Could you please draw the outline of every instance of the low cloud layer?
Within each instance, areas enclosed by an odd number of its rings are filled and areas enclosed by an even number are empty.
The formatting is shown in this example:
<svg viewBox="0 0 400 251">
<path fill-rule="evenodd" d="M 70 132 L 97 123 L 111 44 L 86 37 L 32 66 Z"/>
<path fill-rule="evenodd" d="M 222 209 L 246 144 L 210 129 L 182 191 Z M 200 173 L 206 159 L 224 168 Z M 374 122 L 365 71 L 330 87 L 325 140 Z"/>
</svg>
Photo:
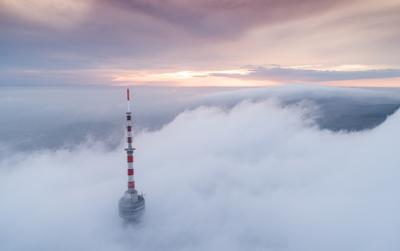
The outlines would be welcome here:
<svg viewBox="0 0 400 251">
<path fill-rule="evenodd" d="M 3 87 L 0 91 L 0 112 L 3 116 L 0 126 L 0 159 L 14 151 L 28 151 L 43 149 L 57 149 L 61 147 L 73 147 L 88 138 L 105 142 L 111 148 L 116 147 L 123 136 L 123 130 L 119 127 L 126 108 L 124 100 L 124 88 L 81 86 L 71 86 L 45 87 Z M 137 87 L 133 88 L 134 102 L 133 109 L 136 119 L 135 130 L 156 130 L 170 122 L 179 114 L 188 109 L 192 110 L 203 105 L 223 107 L 229 109 L 245 100 L 254 101 L 277 100 L 284 105 L 291 104 L 308 103 L 312 104 L 318 115 L 316 121 L 321 128 L 333 130 L 347 130 L 351 131 L 372 128 L 383 122 L 386 117 L 394 112 L 400 106 L 400 92 L 392 89 L 366 89 L 298 86 L 291 86 L 268 88 L 161 88 Z M 30 121 L 29 126 L 20 121 Z M 88 104 L 88 96 L 91 100 Z"/>
<path fill-rule="evenodd" d="M 0 209 L 0 249 L 5 250 L 234 250 L 398 250 L 400 246 L 398 235 L 400 224 L 398 213 L 400 206 L 397 199 L 400 157 L 397 152 L 400 144 L 396 137 L 400 121 L 399 112 L 393 115 L 376 129 L 355 133 L 335 133 L 317 128 L 313 121 L 313 108 L 308 105 L 281 106 L 273 102 L 243 102 L 231 108 L 204 107 L 182 113 L 172 122 L 155 132 L 144 132 L 136 137 L 137 155 L 137 182 L 139 189 L 146 194 L 147 210 L 142 223 L 133 227 L 123 225 L 117 214 L 117 202 L 125 187 L 125 161 L 122 144 L 117 150 L 110 151 L 98 144 L 84 144 L 74 150 L 42 151 L 22 155 L 16 154 L 0 161 L 0 195 L 2 202 Z"/>
</svg>

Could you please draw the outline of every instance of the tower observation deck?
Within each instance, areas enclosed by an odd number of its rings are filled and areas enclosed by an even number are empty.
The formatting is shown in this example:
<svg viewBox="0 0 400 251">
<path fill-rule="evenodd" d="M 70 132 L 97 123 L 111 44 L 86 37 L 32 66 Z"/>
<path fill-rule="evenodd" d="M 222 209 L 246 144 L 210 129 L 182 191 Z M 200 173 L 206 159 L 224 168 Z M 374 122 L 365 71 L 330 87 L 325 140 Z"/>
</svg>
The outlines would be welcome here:
<svg viewBox="0 0 400 251">
<path fill-rule="evenodd" d="M 130 110 L 130 93 L 129 88 L 126 91 L 127 101 L 126 124 L 127 143 L 127 147 L 125 150 L 127 154 L 127 173 L 128 177 L 127 190 L 119 201 L 119 215 L 127 222 L 135 222 L 139 220 L 144 212 L 145 208 L 145 201 L 143 195 L 138 193 L 135 186 L 134 173 L 134 169 L 133 165 L 134 161 L 134 155 L 135 148 L 132 147 L 132 138 L 133 134 L 132 119 L 133 121 L 132 113 Z"/>
</svg>

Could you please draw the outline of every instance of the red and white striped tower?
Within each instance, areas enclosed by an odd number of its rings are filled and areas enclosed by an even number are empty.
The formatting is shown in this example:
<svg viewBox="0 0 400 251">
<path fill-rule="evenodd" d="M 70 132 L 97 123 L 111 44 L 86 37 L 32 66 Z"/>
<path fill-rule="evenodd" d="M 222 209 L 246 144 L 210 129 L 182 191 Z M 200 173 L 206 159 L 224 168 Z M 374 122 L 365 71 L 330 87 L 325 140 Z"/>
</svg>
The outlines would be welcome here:
<svg viewBox="0 0 400 251">
<path fill-rule="evenodd" d="M 128 191 L 133 192 L 135 192 L 134 167 L 133 169 L 134 156 L 133 155 L 135 148 L 132 147 L 132 138 L 133 134 L 132 121 L 132 113 L 130 110 L 130 91 L 128 87 L 126 91 L 127 97 L 127 105 L 126 120 L 127 140 L 128 147 L 125 149 L 127 153 L 127 164 L 128 170 L 127 168 L 128 180 Z"/>
<path fill-rule="evenodd" d="M 134 170 L 133 166 L 134 158 L 133 154 L 135 150 L 132 146 L 132 138 L 133 134 L 132 119 L 133 121 L 132 113 L 130 110 L 130 93 L 128 88 L 126 92 L 127 96 L 127 101 L 128 109 L 126 113 L 126 119 L 127 141 L 128 147 L 125 149 L 127 153 L 127 160 L 128 188 L 123 197 L 119 201 L 119 214 L 125 221 L 130 222 L 135 222 L 139 220 L 145 209 L 145 200 L 143 195 L 138 193 L 136 189 L 135 190 Z"/>
</svg>

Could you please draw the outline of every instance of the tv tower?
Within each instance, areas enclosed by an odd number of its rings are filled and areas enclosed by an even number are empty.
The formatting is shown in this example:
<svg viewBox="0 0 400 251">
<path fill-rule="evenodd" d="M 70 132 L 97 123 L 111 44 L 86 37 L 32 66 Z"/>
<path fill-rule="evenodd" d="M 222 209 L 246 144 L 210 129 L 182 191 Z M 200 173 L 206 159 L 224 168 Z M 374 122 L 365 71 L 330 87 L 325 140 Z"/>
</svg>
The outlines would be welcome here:
<svg viewBox="0 0 400 251">
<path fill-rule="evenodd" d="M 128 87 L 126 91 L 127 99 L 126 126 L 127 138 L 127 147 L 125 150 L 127 153 L 127 173 L 128 177 L 127 190 L 119 201 L 119 214 L 121 218 L 128 222 L 135 222 L 139 220 L 144 211 L 145 207 L 145 201 L 143 195 L 138 193 L 135 187 L 134 172 L 133 164 L 134 160 L 133 154 L 135 150 L 132 146 L 132 136 L 133 132 L 132 121 L 132 113 L 130 110 L 130 92 Z"/>
</svg>

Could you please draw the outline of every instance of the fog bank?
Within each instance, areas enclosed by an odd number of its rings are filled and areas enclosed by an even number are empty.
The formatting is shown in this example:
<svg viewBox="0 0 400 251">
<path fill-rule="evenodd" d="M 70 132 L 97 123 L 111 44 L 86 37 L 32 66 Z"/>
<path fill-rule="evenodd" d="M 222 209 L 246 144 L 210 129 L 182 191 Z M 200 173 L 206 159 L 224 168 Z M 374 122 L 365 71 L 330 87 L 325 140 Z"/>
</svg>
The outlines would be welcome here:
<svg viewBox="0 0 400 251">
<path fill-rule="evenodd" d="M 272 101 L 255 102 L 242 102 L 230 108 L 213 106 L 205 106 L 181 113 L 170 123 L 155 131 L 142 131 L 136 138 L 136 177 L 139 190 L 145 192 L 147 207 L 142 223 L 133 227 L 123 225 L 117 214 L 117 202 L 125 188 L 125 158 L 122 144 L 113 151 L 96 141 L 83 144 L 71 150 L 46 150 L 35 152 L 13 154 L 0 161 L 0 250 L 285 250 L 289 251 L 310 250 L 398 250 L 400 246 L 398 235 L 400 229 L 399 202 L 396 198 L 399 185 L 400 144 L 396 137 L 400 122 L 398 111 L 377 128 L 360 132 L 345 133 L 319 129 L 315 121 L 315 110 L 312 104 L 281 105 Z"/>
</svg>

